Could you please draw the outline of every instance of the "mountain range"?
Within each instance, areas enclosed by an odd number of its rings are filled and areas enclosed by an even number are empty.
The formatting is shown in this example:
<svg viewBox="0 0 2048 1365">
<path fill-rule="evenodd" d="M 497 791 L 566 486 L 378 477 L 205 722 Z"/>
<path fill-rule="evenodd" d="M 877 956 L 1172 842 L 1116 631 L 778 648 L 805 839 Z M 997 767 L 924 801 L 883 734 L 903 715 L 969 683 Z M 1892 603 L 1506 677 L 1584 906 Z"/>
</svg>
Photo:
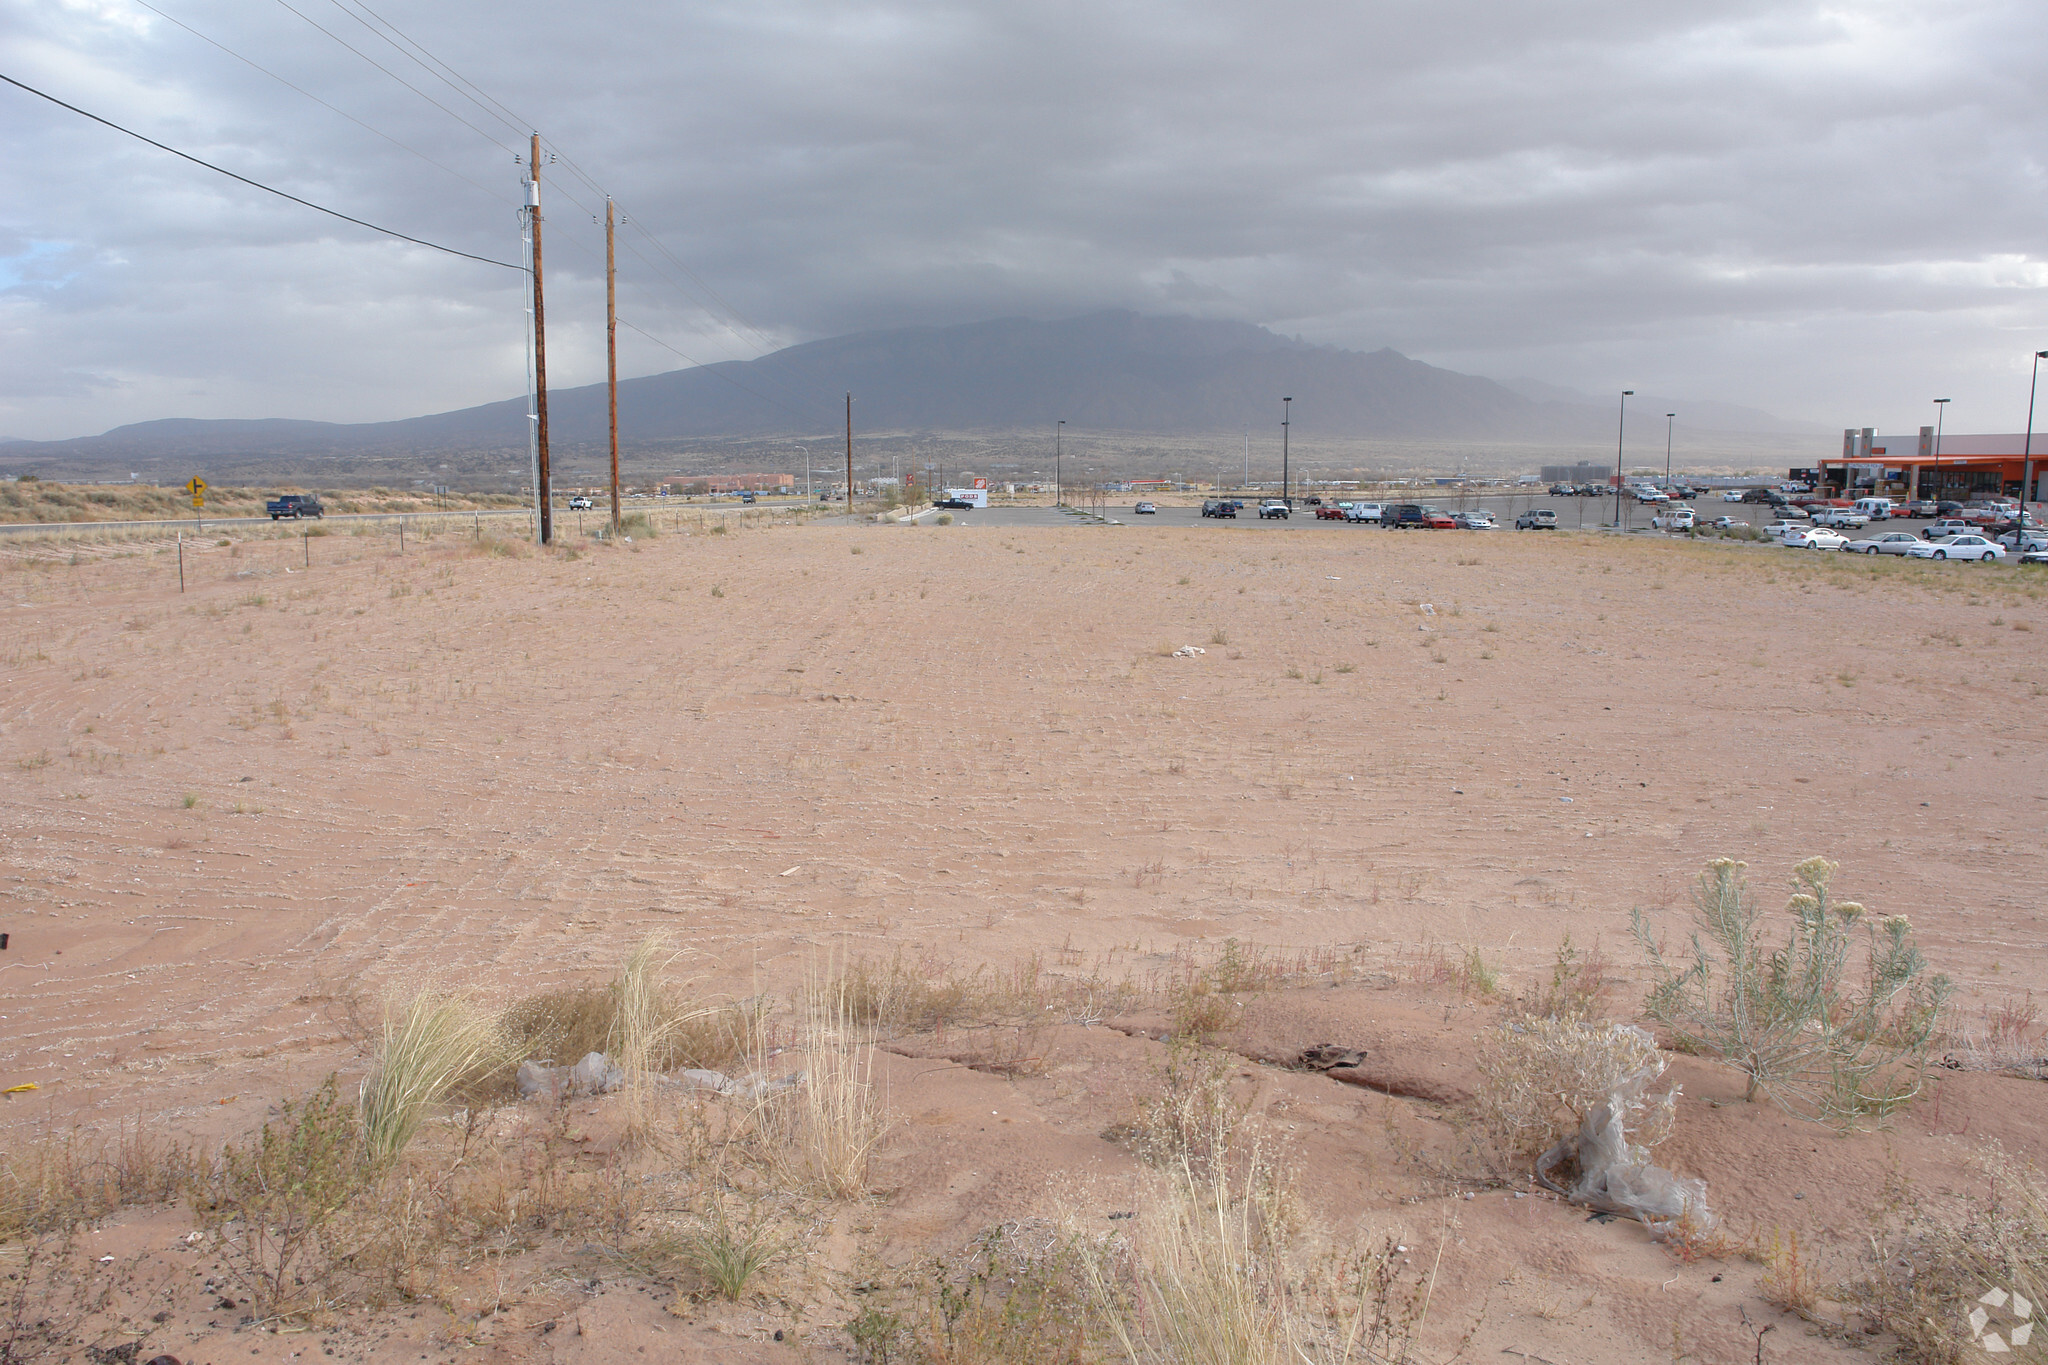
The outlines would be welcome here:
<svg viewBox="0 0 2048 1365">
<path fill-rule="evenodd" d="M 1360 352 L 1307 343 L 1246 323 L 1109 311 L 1053 322 L 1018 319 L 861 332 L 792 346 L 751 361 L 727 362 L 622 381 L 619 387 L 621 442 L 626 451 L 674 450 L 695 441 L 772 436 L 831 438 L 841 430 L 849 391 L 856 434 L 1040 431 L 1064 419 L 1069 433 L 1217 434 L 1277 425 L 1287 395 L 1297 438 L 1475 440 L 1567 445 L 1612 438 L 1609 401 L 1527 379 L 1503 383 L 1426 364 L 1389 349 Z M 98 477 L 106 472 L 212 467 L 218 476 L 275 462 L 304 470 L 454 459 L 459 467 L 524 451 L 528 425 L 524 395 L 493 403 L 403 420 L 356 424 L 291 420 L 164 419 L 124 426 L 91 438 L 0 445 L 0 471 Z M 602 384 L 550 391 L 551 442 L 569 449 L 606 440 L 606 394 Z M 1691 429 L 1797 432 L 1806 426 L 1752 410 L 1644 397 L 1637 411 L 1686 410 Z"/>
</svg>

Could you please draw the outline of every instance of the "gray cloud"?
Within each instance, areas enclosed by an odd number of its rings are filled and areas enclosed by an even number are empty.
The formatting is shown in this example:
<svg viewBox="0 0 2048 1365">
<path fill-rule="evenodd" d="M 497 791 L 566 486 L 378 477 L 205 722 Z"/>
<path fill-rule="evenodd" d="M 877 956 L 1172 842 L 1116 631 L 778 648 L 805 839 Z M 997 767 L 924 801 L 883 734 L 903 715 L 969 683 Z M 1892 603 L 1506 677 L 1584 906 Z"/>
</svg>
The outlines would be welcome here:
<svg viewBox="0 0 2048 1365">
<path fill-rule="evenodd" d="M 1125 307 L 1247 319 L 1334 345 L 1382 347 L 1477 373 L 1720 398 L 1831 425 L 1918 426 L 1943 395 L 1960 430 L 2018 429 L 2030 351 L 2048 345 L 2048 267 L 2042 257 L 2048 10 L 2024 0 L 1692 3 L 1168 3 L 995 5 L 751 0 L 681 6 L 395 5 L 378 9 L 527 119 L 626 207 L 621 313 L 699 361 L 868 326 Z M 57 438 L 160 415 L 391 418 L 505 397 L 522 386 L 521 296 L 516 275 L 388 242 L 217 178 L 11 90 L 0 89 L 11 135 L 0 201 L 0 434 Z M 292 3 L 486 130 L 476 134 L 273 3 L 162 0 L 162 9 L 406 144 L 366 132 L 126 0 L 0 0 L 0 70 L 224 165 L 397 229 L 505 260 L 517 253 L 518 135 L 407 66 L 332 0 Z M 551 371 L 564 383 L 600 378 L 603 361 L 598 197 L 560 162 L 547 170 Z M 746 319 L 735 329 L 710 308 L 639 232 L 651 233 Z M 675 368 L 677 355 L 622 331 L 628 374 Z"/>
</svg>

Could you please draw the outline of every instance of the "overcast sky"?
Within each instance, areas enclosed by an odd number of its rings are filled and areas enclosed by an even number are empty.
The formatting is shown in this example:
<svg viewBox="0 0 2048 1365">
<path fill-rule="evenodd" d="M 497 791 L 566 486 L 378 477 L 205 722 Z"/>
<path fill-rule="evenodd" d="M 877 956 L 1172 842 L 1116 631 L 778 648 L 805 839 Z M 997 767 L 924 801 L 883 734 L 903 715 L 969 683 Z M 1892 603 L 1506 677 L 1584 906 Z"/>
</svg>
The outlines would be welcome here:
<svg viewBox="0 0 2048 1365">
<path fill-rule="evenodd" d="M 674 350 L 621 327 L 623 373 L 646 374 L 866 327 L 1123 308 L 1243 319 L 1334 346 L 1396 350 L 1466 372 L 1732 401 L 1835 427 L 1917 428 L 1947 396 L 1952 431 L 2017 431 L 2024 422 L 2030 353 L 2048 344 L 2048 5 L 2039 0 L 1623 3 L 1619 0 L 1281 0 L 1277 3 L 984 0 L 617 0 L 601 6 L 373 0 L 378 14 L 540 131 L 561 160 L 543 169 L 553 382 L 603 377 L 601 198 L 567 162 L 621 204 L 620 315 Z M 520 276 L 384 239 L 226 180 L 0 85 L 0 435 L 55 439 L 162 416 L 384 419 L 469 405 L 524 389 Z M 212 0 L 0 0 L 0 72 L 231 169 L 405 233 L 515 262 L 522 136 L 403 56 L 347 1 Z M 338 38 L 405 78 L 445 111 L 365 61 Z"/>
</svg>

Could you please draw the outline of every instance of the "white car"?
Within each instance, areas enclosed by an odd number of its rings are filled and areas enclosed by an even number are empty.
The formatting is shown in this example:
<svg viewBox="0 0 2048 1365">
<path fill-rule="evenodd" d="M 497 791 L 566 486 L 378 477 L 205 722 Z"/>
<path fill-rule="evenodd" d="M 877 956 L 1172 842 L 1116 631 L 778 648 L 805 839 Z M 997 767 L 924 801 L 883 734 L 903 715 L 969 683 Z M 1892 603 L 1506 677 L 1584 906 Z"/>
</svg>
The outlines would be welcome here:
<svg viewBox="0 0 2048 1365">
<path fill-rule="evenodd" d="M 1862 513 L 1844 509 L 1830 509 L 1820 513 L 1813 518 L 1816 524 L 1842 529 L 1857 529 L 1868 525 L 1870 518 Z"/>
<path fill-rule="evenodd" d="M 1669 495 L 1661 490 L 1650 487 L 1639 487 L 1634 491 L 1637 502 L 1645 504 L 1662 503 L 1670 501 Z"/>
<path fill-rule="evenodd" d="M 1720 500 L 1726 503 L 1741 503 L 1743 499 L 1743 490 L 1737 489 L 1732 489 L 1722 492 Z"/>
<path fill-rule="evenodd" d="M 1690 530 L 1694 528 L 1696 520 L 1694 512 L 1690 508 L 1676 507 L 1660 513 L 1651 519 L 1655 528 L 1670 530 Z"/>
<path fill-rule="evenodd" d="M 2006 553 L 2003 548 L 1983 536 L 1974 534 L 1956 534 L 1931 539 L 1905 551 L 1910 557 L 1943 560 L 1951 559 L 1984 561 L 2002 559 Z"/>
<path fill-rule="evenodd" d="M 1808 528 L 1796 522 L 1788 520 L 1781 520 L 1766 524 L 1761 531 L 1766 537 L 1782 540 L 1791 535 L 1803 532 Z"/>
<path fill-rule="evenodd" d="M 1819 550 L 1839 550 L 1849 543 L 1847 537 L 1823 527 L 1808 527 L 1798 529 L 1782 538 L 1782 542 L 1786 547 Z"/>
<path fill-rule="evenodd" d="M 1844 548 L 1849 551 L 1873 555 L 1887 554 L 1894 555 L 1907 555 L 1912 547 L 1922 543 L 1916 535 L 1906 532 L 1890 532 L 1872 538 L 1856 541 Z"/>
<path fill-rule="evenodd" d="M 2018 549 L 2022 551 L 2048 549 L 2048 528 L 2041 525 L 2030 511 L 2024 536 L 2016 529 L 2003 532 L 1996 537 L 1997 542 L 2008 549 Z"/>
</svg>

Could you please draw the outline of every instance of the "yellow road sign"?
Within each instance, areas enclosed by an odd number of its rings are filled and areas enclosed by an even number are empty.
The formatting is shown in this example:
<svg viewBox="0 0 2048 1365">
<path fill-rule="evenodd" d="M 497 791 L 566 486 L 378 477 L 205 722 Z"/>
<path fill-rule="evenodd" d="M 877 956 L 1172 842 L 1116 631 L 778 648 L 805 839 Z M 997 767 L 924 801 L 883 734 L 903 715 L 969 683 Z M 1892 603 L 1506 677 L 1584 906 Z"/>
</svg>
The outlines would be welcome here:
<svg viewBox="0 0 2048 1365">
<path fill-rule="evenodd" d="M 190 493 L 194 508 L 203 507 L 204 503 L 204 494 L 208 488 L 203 479 L 195 476 L 184 487 Z"/>
</svg>

